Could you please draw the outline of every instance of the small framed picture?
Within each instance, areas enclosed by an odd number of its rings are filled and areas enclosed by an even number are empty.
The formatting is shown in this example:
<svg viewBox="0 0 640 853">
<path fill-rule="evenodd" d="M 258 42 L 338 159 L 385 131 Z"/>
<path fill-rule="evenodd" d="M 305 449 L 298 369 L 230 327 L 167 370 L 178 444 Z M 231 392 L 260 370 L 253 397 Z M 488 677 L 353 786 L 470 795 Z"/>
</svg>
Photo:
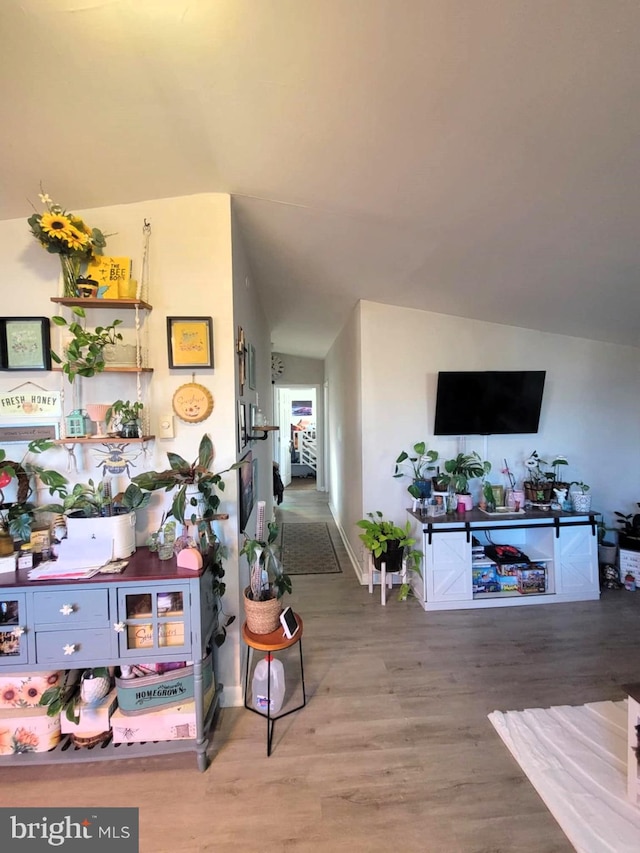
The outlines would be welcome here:
<svg viewBox="0 0 640 853">
<path fill-rule="evenodd" d="M 199 368 L 213 368 L 214 364 L 213 355 L 213 323 L 211 317 L 167 317 L 167 335 L 169 367 L 173 369 L 180 368 L 190 369 Z"/>
<path fill-rule="evenodd" d="M 256 353 L 255 348 L 252 344 L 248 344 L 247 349 L 247 359 L 248 363 L 247 368 L 247 382 L 250 390 L 255 390 L 256 386 Z"/>
<path fill-rule="evenodd" d="M 246 403 L 238 401 L 238 453 L 244 448 L 247 443 L 246 409 Z"/>
<path fill-rule="evenodd" d="M 245 334 L 242 327 L 238 327 L 238 333 L 236 346 L 239 362 L 238 376 L 239 394 L 242 395 L 244 391 L 244 387 L 246 380 L 246 354 L 247 352 Z"/>
<path fill-rule="evenodd" d="M 46 317 L 8 317 L 0 319 L 0 369 L 30 371 L 51 369 L 50 342 L 50 320 Z"/>
</svg>

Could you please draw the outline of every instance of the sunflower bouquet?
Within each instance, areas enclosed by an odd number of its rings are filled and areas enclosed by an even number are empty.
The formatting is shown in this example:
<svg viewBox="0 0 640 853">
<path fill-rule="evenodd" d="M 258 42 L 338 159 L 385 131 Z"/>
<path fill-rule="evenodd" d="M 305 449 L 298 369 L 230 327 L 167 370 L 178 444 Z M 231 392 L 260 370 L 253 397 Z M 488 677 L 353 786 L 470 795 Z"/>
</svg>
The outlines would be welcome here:
<svg viewBox="0 0 640 853">
<path fill-rule="evenodd" d="M 27 219 L 32 233 L 47 252 L 60 255 L 64 284 L 64 297 L 77 297 L 76 282 L 80 275 L 81 267 L 97 255 L 102 255 L 106 242 L 104 234 L 98 228 L 91 228 L 78 216 L 65 210 L 51 199 L 48 194 L 41 192 L 39 196 L 41 201 L 46 207 L 46 211 L 42 213 L 35 213 Z"/>
</svg>

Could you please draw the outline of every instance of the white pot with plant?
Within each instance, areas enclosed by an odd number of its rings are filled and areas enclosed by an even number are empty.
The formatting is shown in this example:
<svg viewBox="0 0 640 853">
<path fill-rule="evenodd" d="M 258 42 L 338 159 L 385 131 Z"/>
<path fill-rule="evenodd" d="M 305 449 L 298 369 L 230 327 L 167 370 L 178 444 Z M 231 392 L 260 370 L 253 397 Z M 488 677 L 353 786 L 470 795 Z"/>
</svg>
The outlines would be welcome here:
<svg viewBox="0 0 640 853">
<path fill-rule="evenodd" d="M 455 493 L 457 505 L 461 502 L 465 505 L 465 510 L 473 509 L 473 499 L 469 490 L 469 481 L 485 477 L 491 470 L 491 462 L 483 461 L 477 451 L 468 454 L 460 453 L 454 458 L 445 461 L 444 466 L 449 479 L 448 490 Z"/>
<path fill-rule="evenodd" d="M 574 481 L 570 484 L 571 488 L 571 498 L 574 511 L 582 513 L 589 512 L 591 508 L 592 496 L 590 493 L 590 486 L 580 481 Z"/>
</svg>

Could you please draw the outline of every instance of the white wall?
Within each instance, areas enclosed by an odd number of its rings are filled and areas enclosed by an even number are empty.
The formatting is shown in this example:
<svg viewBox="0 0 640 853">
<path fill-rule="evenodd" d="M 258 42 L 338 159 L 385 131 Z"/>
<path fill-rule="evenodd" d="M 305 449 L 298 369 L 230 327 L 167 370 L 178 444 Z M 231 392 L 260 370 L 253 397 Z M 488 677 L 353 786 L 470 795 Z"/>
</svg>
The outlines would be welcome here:
<svg viewBox="0 0 640 853">
<path fill-rule="evenodd" d="M 295 385 L 313 385 L 322 384 L 324 379 L 324 360 L 307 358 L 278 353 L 273 354 L 278 355 L 284 364 L 284 370 L 280 377 L 275 380 L 275 384 L 284 386 Z"/>
<path fill-rule="evenodd" d="M 159 415 L 170 411 L 173 394 L 179 386 L 192 380 L 190 370 L 169 370 L 167 357 L 166 316 L 212 316 L 214 329 L 214 369 L 197 371 L 194 379 L 210 389 L 215 403 L 211 416 L 201 423 L 187 424 L 175 418 L 175 440 L 155 440 L 146 460 L 139 456 L 133 474 L 145 469 L 166 467 L 168 449 L 190 460 L 196 458 L 199 441 L 204 433 L 210 433 L 215 447 L 215 470 L 223 470 L 236 461 L 235 366 L 230 203 L 229 195 L 204 194 L 75 212 L 108 235 L 107 254 L 131 256 L 134 262 L 134 277 L 140 278 L 143 219 L 148 219 L 152 226 L 149 301 L 154 307 L 148 318 L 150 362 L 154 370 L 151 380 L 145 379 L 143 400 L 151 415 L 151 431 L 157 435 Z M 41 249 L 30 233 L 25 219 L 0 222 L 0 265 L 4 316 L 49 316 L 60 311 L 49 300 L 58 294 L 59 259 Z M 218 523 L 218 534 L 230 551 L 227 563 L 225 609 L 238 617 L 218 655 L 218 676 L 225 686 L 222 703 L 239 691 L 238 631 L 242 620 L 237 562 L 237 485 L 235 473 L 227 476 L 221 510 L 230 513 L 230 520 Z M 83 402 L 112 402 L 117 398 L 136 399 L 135 377 L 102 375 L 82 382 Z M 51 389 L 70 388 L 60 373 L 0 374 L 0 389 L 7 390 L 28 378 Z M 152 509 L 140 515 L 137 526 L 139 544 L 160 520 L 162 495 L 155 495 Z M 100 476 L 92 450 L 83 448 L 78 479 Z M 42 460 L 45 466 L 64 469 L 66 462 L 65 450 L 50 451 Z M 91 312 L 91 322 L 106 324 L 115 316 L 114 310 Z M 119 314 L 130 325 L 133 321 L 133 311 Z"/>
<path fill-rule="evenodd" d="M 334 343 L 326 358 L 325 367 L 327 386 L 329 474 L 330 506 L 337 523 L 342 529 L 354 558 L 360 551 L 354 523 L 362 517 L 363 469 L 365 462 L 362 452 L 364 426 L 367 430 L 370 424 L 362 417 L 361 398 L 361 307 L 356 306 Z"/>
<path fill-rule="evenodd" d="M 404 508 L 409 505 L 408 480 L 393 480 L 395 456 L 423 438 L 446 459 L 458 451 L 458 439 L 432 436 L 437 376 L 439 370 L 492 369 L 541 369 L 547 372 L 539 434 L 535 435 L 491 436 L 486 440 L 487 457 L 493 464 L 492 482 L 506 483 L 500 472 L 505 457 L 520 480 L 524 478 L 523 461 L 535 448 L 543 458 L 561 452 L 569 459 L 568 479 L 584 481 L 592 486 L 594 509 L 610 514 L 614 510 L 631 511 L 638 499 L 638 473 L 640 469 L 640 349 L 626 347 L 363 301 L 360 305 L 361 319 L 362 411 L 357 430 L 362 429 L 362 512 L 379 509 L 402 521 Z M 338 500 L 336 506 L 354 548 L 360 548 L 354 523 L 361 516 L 352 494 L 350 503 Z M 357 345 L 357 331 L 353 323 L 342 330 L 340 347 L 332 349 L 330 377 L 339 376 L 340 356 Z M 349 468 L 339 442 L 332 462 L 337 478 L 346 476 Z M 466 449 L 485 455 L 485 439 L 476 436 L 466 439 Z M 337 418 L 356 416 L 340 407 Z"/>
</svg>

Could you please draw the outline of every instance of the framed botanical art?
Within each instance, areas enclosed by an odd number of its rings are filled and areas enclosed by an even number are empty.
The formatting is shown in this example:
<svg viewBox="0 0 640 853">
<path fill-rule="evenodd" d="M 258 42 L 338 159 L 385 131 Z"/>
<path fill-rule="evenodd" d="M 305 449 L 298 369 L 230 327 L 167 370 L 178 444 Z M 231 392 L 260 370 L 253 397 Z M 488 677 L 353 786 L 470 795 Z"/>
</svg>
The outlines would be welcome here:
<svg viewBox="0 0 640 853">
<path fill-rule="evenodd" d="M 50 341 L 50 322 L 48 317 L 7 317 L 0 319 L 0 369 L 28 371 L 51 369 Z"/>
<path fill-rule="evenodd" d="M 167 335 L 169 367 L 173 369 L 180 368 L 188 369 L 209 368 L 214 367 L 213 352 L 213 323 L 211 317 L 167 317 Z"/>
</svg>

